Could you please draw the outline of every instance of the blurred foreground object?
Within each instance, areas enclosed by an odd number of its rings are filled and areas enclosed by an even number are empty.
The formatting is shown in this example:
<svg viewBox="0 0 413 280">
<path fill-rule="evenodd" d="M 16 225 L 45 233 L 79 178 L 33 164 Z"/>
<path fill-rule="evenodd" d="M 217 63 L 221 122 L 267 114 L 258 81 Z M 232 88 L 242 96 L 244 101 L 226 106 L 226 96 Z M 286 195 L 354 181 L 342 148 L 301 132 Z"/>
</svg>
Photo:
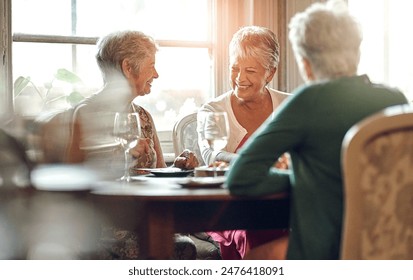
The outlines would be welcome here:
<svg viewBox="0 0 413 280">
<path fill-rule="evenodd" d="M 100 221 L 99 216 L 94 210 L 89 199 L 89 193 L 91 185 L 98 177 L 90 170 L 83 166 L 73 165 L 42 165 L 35 168 L 32 172 L 32 183 L 36 191 L 31 197 L 29 213 L 30 219 L 26 225 L 31 233 L 25 234 L 25 239 L 27 244 L 26 259 L 88 259 L 95 258 L 96 247 Z"/>
<path fill-rule="evenodd" d="M 25 149 L 17 140 L 0 129 L 0 259 L 89 259 L 95 256 L 100 217 L 93 209 L 89 199 L 90 184 L 97 179 L 94 173 L 82 166 L 61 165 L 41 166 L 34 167 L 26 156 Z"/>
<path fill-rule="evenodd" d="M 32 164 L 26 155 L 24 146 L 17 140 L 2 130 L 0 130 L 0 189 L 17 187 L 20 188 L 28 187 L 30 184 L 30 171 L 32 167 Z"/>
<path fill-rule="evenodd" d="M 30 183 L 30 172 L 32 165 L 26 156 L 24 147 L 20 142 L 2 130 L 0 130 L 0 236 L 1 240 L 0 245 L 0 259 L 22 258 L 24 245 L 20 242 L 20 232 L 16 231 L 17 223 L 14 215 L 19 212 L 19 205 L 26 205 L 26 198 L 32 190 Z"/>
</svg>

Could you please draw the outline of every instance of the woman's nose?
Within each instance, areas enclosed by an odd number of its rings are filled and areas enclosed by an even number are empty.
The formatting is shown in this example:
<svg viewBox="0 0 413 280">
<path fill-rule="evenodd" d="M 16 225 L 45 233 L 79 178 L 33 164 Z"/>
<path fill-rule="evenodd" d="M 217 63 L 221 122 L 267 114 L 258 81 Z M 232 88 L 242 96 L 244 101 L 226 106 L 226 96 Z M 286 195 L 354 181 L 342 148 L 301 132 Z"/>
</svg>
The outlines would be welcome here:
<svg viewBox="0 0 413 280">
<path fill-rule="evenodd" d="M 236 81 L 239 82 L 245 80 L 246 74 L 245 76 L 245 71 L 241 70 L 237 73 L 239 74 L 236 76 Z"/>
<path fill-rule="evenodd" d="M 159 77 L 159 75 L 156 69 L 154 69 L 154 73 L 153 78 L 155 78 L 155 79 Z"/>
</svg>

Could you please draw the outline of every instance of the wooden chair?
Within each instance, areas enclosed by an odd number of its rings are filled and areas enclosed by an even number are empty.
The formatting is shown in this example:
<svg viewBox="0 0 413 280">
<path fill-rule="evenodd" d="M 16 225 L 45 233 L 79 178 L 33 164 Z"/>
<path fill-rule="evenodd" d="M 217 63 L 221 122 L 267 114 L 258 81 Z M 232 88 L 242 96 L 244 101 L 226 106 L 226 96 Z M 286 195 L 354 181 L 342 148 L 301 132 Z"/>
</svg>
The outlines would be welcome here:
<svg viewBox="0 0 413 280">
<path fill-rule="evenodd" d="M 344 212 L 341 259 L 413 259 L 413 107 L 406 105 L 390 107 L 363 120 L 351 128 L 345 136 L 342 148 L 342 161 L 344 184 Z"/>
</svg>

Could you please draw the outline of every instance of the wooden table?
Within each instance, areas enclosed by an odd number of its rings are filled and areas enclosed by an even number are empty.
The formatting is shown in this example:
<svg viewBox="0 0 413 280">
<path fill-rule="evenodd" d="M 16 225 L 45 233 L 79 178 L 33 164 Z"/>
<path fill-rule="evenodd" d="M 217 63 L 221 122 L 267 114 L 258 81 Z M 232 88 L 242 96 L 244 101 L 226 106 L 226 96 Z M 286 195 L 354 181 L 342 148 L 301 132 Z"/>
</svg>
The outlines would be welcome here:
<svg viewBox="0 0 413 280">
<path fill-rule="evenodd" d="M 192 189 L 182 188 L 177 182 L 180 178 L 156 178 L 144 177 L 144 181 L 133 182 L 128 184 L 124 184 L 117 182 L 101 182 L 95 186 L 92 197 L 97 209 L 107 223 L 126 229 L 136 231 L 140 239 L 140 252 L 145 259 L 168 259 L 172 254 L 174 233 L 196 232 L 211 230 L 246 229 L 265 229 L 288 228 L 289 199 L 287 195 L 283 194 L 261 197 L 239 197 L 230 195 L 228 190 L 224 188 L 198 189 Z"/>
</svg>

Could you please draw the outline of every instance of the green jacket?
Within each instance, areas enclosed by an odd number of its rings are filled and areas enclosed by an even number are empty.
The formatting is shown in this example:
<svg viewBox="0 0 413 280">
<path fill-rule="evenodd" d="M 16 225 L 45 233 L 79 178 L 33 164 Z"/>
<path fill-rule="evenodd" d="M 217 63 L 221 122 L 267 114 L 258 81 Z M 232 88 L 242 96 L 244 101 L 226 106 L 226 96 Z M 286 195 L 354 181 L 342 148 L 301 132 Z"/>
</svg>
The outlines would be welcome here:
<svg viewBox="0 0 413 280">
<path fill-rule="evenodd" d="M 250 138 L 240 151 L 240 155 L 231 165 L 227 180 L 227 184 L 231 193 L 237 195 L 259 195 L 289 191 L 291 196 L 290 213 L 290 238 L 287 259 L 339 259 L 342 226 L 343 204 L 343 185 L 341 163 L 341 147 L 344 136 L 351 126 L 368 116 L 388 106 L 408 103 L 406 97 L 398 90 L 371 83 L 367 76 L 357 76 L 311 84 L 298 88 Z M 278 170 L 272 167 L 276 159 L 287 151 L 291 157 L 290 171 Z"/>
</svg>

